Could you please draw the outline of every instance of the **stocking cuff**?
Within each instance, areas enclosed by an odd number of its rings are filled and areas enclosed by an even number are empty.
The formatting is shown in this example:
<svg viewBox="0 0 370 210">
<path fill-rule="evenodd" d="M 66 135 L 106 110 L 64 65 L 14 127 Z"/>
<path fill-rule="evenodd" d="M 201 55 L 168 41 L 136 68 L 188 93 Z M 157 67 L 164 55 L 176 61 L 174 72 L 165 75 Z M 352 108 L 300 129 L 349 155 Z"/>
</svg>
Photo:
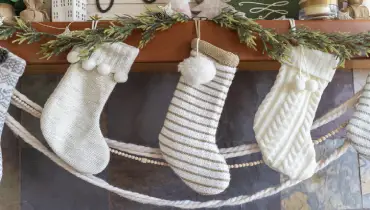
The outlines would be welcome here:
<svg viewBox="0 0 370 210">
<path fill-rule="evenodd" d="M 219 63 L 230 67 L 236 67 L 239 63 L 239 57 L 236 55 L 230 52 L 226 51 L 211 44 L 205 41 L 201 40 L 199 40 L 199 52 L 211 57 Z M 196 51 L 197 47 L 197 40 L 196 38 L 192 40 L 192 49 Z"/>
<path fill-rule="evenodd" d="M 131 46 L 124 43 L 116 42 L 118 43 L 108 43 L 104 44 L 93 53 L 89 59 L 90 60 L 91 59 L 95 60 L 97 66 L 98 65 L 105 64 L 110 66 L 112 74 L 113 73 L 118 73 L 122 72 L 128 74 L 134 61 L 137 56 L 139 52 L 139 49 Z"/>
<path fill-rule="evenodd" d="M 13 75 L 18 75 L 18 77 L 22 75 L 25 69 L 26 65 L 26 61 L 16 55 L 8 51 L 7 56 L 7 57 L 4 62 L 0 62 L 0 70 L 3 74 L 7 73 L 11 73 Z M 5 48 L 1 48 L 0 46 L 0 50 L 1 49 L 7 50 Z M 12 83 L 11 85 L 13 85 Z"/>
<path fill-rule="evenodd" d="M 339 60 L 334 55 L 320 51 L 301 47 L 292 47 L 290 54 L 291 61 L 287 64 L 302 70 L 301 71 L 324 80 L 331 81 L 335 73 L 335 70 L 339 62 Z"/>
</svg>

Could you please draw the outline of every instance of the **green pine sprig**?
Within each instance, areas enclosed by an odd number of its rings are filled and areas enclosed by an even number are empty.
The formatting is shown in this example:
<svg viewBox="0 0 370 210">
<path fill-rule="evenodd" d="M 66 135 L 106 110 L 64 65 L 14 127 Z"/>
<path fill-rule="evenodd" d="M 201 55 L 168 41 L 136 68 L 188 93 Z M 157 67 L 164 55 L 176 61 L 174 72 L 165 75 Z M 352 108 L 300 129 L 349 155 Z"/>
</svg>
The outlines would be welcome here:
<svg viewBox="0 0 370 210">
<path fill-rule="evenodd" d="M 147 9 L 146 12 L 136 17 L 126 16 L 119 16 L 116 21 L 122 26 L 112 26 L 108 29 L 106 31 L 107 34 L 112 34 L 116 36 L 114 37 L 121 38 L 126 38 L 131 34 L 133 30 L 137 29 L 142 31 L 142 38 L 139 43 L 139 48 L 142 48 L 154 38 L 157 31 L 163 31 L 167 30 L 177 23 L 183 23 L 189 21 L 190 19 L 189 17 L 181 13 L 176 13 L 169 15 L 166 11 L 161 9 L 159 10 L 155 10 Z"/>
<path fill-rule="evenodd" d="M 289 34 L 291 39 L 295 40 L 297 44 L 312 49 L 330 53 L 336 55 L 341 61 L 341 65 L 344 65 L 345 60 L 349 60 L 354 57 L 362 55 L 368 56 L 370 52 L 370 32 L 361 33 L 357 34 L 341 33 L 322 33 L 324 32 L 310 30 L 309 28 L 303 27 L 299 27 L 295 32 L 291 31 Z"/>
<path fill-rule="evenodd" d="M 222 11 L 220 15 L 219 15 L 211 20 L 220 26 L 236 31 L 239 37 L 241 43 L 245 43 L 247 47 L 257 50 L 257 45 L 256 41 L 259 36 L 261 40 L 263 45 L 263 53 L 268 53 L 273 59 L 280 60 L 284 55 L 287 50 L 288 44 L 289 42 L 286 36 L 280 35 L 276 33 L 273 29 L 266 29 L 264 28 L 253 20 L 245 17 L 244 15 L 232 9 L 227 8 Z"/>
<path fill-rule="evenodd" d="M 144 13 L 136 17 L 132 17 L 127 15 L 117 17 L 115 21 L 112 21 L 109 27 L 99 27 L 96 29 L 90 29 L 74 31 L 68 34 L 55 35 L 37 31 L 31 25 L 16 17 L 14 25 L 0 25 L 0 40 L 6 40 L 14 37 L 14 43 L 20 44 L 25 43 L 29 44 L 46 40 L 45 44 L 42 44 L 40 53 L 43 58 L 49 58 L 69 50 L 73 47 L 80 47 L 80 53 L 83 59 L 88 58 L 95 49 L 105 43 L 111 43 L 124 41 L 136 30 L 141 31 L 141 39 L 138 46 L 142 48 L 154 38 L 156 32 L 168 30 L 175 24 L 189 21 L 191 19 L 182 13 L 168 14 L 164 9 L 154 10 L 148 10 Z M 314 31 L 304 27 L 298 27 L 294 30 L 290 30 L 288 34 L 278 34 L 275 30 L 264 28 L 253 20 L 247 18 L 239 12 L 229 9 L 224 9 L 222 13 L 213 19 L 212 21 L 223 27 L 236 31 L 242 44 L 243 42 L 247 47 L 257 50 L 257 37 L 261 39 L 263 53 L 267 53 L 270 57 L 276 60 L 287 60 L 289 50 L 293 46 L 299 45 L 312 49 L 334 54 L 343 62 L 355 56 L 362 55 L 368 56 L 370 52 L 370 32 L 357 34 L 335 33 L 325 33 L 318 31 Z M 98 17 L 92 17 L 95 21 Z"/>
</svg>

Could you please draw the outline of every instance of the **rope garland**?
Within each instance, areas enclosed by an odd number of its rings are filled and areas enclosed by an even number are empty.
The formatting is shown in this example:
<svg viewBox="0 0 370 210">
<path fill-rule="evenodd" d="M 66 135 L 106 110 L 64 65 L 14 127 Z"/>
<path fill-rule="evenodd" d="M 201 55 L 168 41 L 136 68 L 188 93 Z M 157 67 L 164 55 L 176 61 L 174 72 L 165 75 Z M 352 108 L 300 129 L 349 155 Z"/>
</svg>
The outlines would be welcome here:
<svg viewBox="0 0 370 210">
<path fill-rule="evenodd" d="M 126 154 L 130 154 L 146 158 L 163 159 L 162 155 L 159 149 L 157 148 L 146 147 L 144 146 L 121 142 L 113 140 L 106 138 L 107 143 L 112 150 L 119 151 Z M 313 130 L 321 126 L 338 118 L 347 111 L 356 105 L 361 94 L 363 90 L 360 90 L 359 92 L 342 104 L 335 108 L 329 111 L 329 112 L 318 119 L 313 123 L 312 130 Z M 26 97 L 26 96 L 15 90 L 13 94 L 11 103 L 21 109 L 29 113 L 35 117 L 40 118 L 42 110 L 42 107 L 36 104 Z M 238 146 L 227 148 L 221 148 L 220 151 L 226 159 L 238 157 L 253 154 L 259 152 L 259 148 L 257 144 L 246 144 Z M 315 144 L 319 143 L 339 132 L 346 124 L 344 123 L 334 130 L 314 141 Z"/>
<path fill-rule="evenodd" d="M 277 186 L 264 189 L 252 195 L 244 195 L 230 198 L 226 200 L 212 200 L 204 202 L 185 200 L 172 201 L 149 196 L 121 189 L 111 185 L 105 181 L 97 177 L 90 175 L 82 174 L 76 171 L 64 162 L 52 152 L 45 147 L 39 140 L 32 135 L 12 117 L 8 114 L 6 117 L 6 123 L 10 129 L 27 143 L 45 155 L 58 165 L 77 177 L 89 183 L 117 194 L 122 197 L 145 204 L 149 204 L 161 206 L 168 206 L 180 208 L 194 209 L 205 208 L 215 208 L 225 206 L 230 206 L 239 205 L 276 194 L 301 182 L 297 180 L 289 180 Z M 347 150 L 350 144 L 346 141 L 343 145 L 333 153 L 326 159 L 319 162 L 316 172 L 323 169 L 332 162 L 342 156 Z"/>
<path fill-rule="evenodd" d="M 145 164 L 152 164 L 160 166 L 169 166 L 166 162 L 150 159 L 133 155 L 114 149 L 111 148 L 110 150 L 113 154 L 127 158 L 138 161 Z M 323 142 L 336 134 L 341 130 L 347 126 L 348 122 L 349 121 L 347 121 L 338 127 L 327 134 L 323 136 L 318 139 L 313 141 L 314 144 L 317 145 Z M 229 168 L 234 169 L 256 166 L 264 163 L 263 160 L 259 160 L 255 161 L 243 163 L 229 165 Z M 159 159 L 163 159 L 162 155 Z"/>
<path fill-rule="evenodd" d="M 277 186 L 267 188 L 252 195 L 243 195 L 223 200 L 212 200 L 204 202 L 185 200 L 178 200 L 173 201 L 154 197 L 118 188 L 97 177 L 91 175 L 81 174 L 68 165 L 47 148 L 35 137 L 31 134 L 11 116 L 7 114 L 5 122 L 12 131 L 26 142 L 49 158 L 58 165 L 77 177 L 89 183 L 117 194 L 122 197 L 145 204 L 149 204 L 161 206 L 167 206 L 190 209 L 209 208 L 216 208 L 226 206 L 240 205 L 273 195 L 280 192 L 301 182 L 300 180 L 289 180 Z M 36 117 L 41 116 L 42 108 L 17 91 L 15 91 L 12 99 L 12 103 Z M 350 144 L 347 140 L 343 145 L 330 155 L 327 159 L 319 161 L 316 170 L 316 172 L 324 168 L 332 162 L 338 159 L 346 152 L 350 145 Z M 331 111 L 332 115 L 325 114 L 319 123 L 325 121 L 329 122 L 334 119 L 339 118 L 337 114 L 349 109 L 355 105 L 353 102 L 357 100 L 356 95 L 343 104 L 347 105 L 341 105 Z M 335 130 L 327 134 L 328 136 L 332 135 L 346 125 L 344 123 Z M 325 140 L 325 136 L 324 136 L 314 142 L 317 144 Z M 253 147 L 250 145 L 242 145 L 245 147 Z M 233 148 L 228 148 L 231 153 Z M 147 150 L 154 150 L 151 148 L 147 148 Z M 146 148 L 141 146 L 139 147 Z"/>
</svg>

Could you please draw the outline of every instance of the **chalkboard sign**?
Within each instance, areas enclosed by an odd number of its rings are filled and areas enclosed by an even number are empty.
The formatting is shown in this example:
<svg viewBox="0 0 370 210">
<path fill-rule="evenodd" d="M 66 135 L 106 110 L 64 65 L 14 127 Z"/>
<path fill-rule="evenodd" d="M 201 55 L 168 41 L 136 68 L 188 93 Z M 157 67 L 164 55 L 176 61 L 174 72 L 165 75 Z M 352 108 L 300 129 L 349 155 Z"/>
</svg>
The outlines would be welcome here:
<svg viewBox="0 0 370 210">
<path fill-rule="evenodd" d="M 290 18 L 298 19 L 299 9 L 299 3 L 298 5 L 299 0 L 241 0 L 226 0 L 228 4 L 232 5 L 236 10 L 241 11 L 245 13 L 247 17 L 257 19 L 269 19 L 269 20 L 283 17 Z"/>
</svg>

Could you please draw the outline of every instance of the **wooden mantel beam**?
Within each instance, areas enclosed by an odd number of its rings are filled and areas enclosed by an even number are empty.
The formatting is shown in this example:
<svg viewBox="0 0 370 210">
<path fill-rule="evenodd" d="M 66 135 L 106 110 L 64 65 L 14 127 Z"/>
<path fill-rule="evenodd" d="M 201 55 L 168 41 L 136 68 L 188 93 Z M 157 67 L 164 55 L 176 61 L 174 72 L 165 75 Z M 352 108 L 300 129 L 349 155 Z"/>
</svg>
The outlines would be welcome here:
<svg viewBox="0 0 370 210">
<path fill-rule="evenodd" d="M 157 33 L 154 39 L 141 51 L 135 62 L 134 71 L 175 71 L 177 63 L 189 56 L 191 40 L 196 36 L 194 24 L 192 21 L 187 23 L 177 24 L 167 31 Z M 270 59 L 267 55 L 261 54 L 262 50 L 255 51 L 240 43 L 236 33 L 230 30 L 224 29 L 213 23 L 208 21 L 203 21 L 201 27 L 201 38 L 219 47 L 237 54 L 240 58 L 241 62 L 239 68 L 241 70 L 275 70 L 279 68 L 279 63 Z M 63 73 L 68 66 L 66 59 L 66 54 L 59 55 L 48 60 L 40 59 L 38 54 L 40 43 L 36 43 L 29 45 L 24 44 L 20 45 L 11 43 L 11 41 L 0 41 L 0 46 L 4 47 L 26 60 L 28 64 L 27 73 Z M 296 21 L 297 26 L 304 26 L 312 29 L 330 33 L 331 32 L 340 32 L 357 33 L 370 31 L 370 21 L 366 20 L 339 20 L 331 21 L 328 20 L 324 21 Z M 59 34 L 64 31 L 57 28 L 65 28 L 69 23 L 61 22 L 45 22 L 41 24 L 33 23 L 33 25 L 37 30 L 55 34 Z M 286 33 L 289 29 L 289 21 L 275 20 L 261 20 L 257 22 L 267 28 L 272 28 L 281 33 Z M 370 68 L 370 60 L 363 58 L 354 58 L 353 60 L 346 62 L 346 69 L 363 69 Z M 70 30 L 80 30 L 91 27 L 91 23 L 87 22 L 77 22 L 70 25 Z M 130 45 L 137 46 L 140 38 L 140 34 L 136 32 L 125 41 Z M 50 28 L 42 25 L 50 25 L 55 28 Z M 107 21 L 98 24 L 109 24 Z M 261 46 L 260 42 L 256 43 Z"/>
</svg>

